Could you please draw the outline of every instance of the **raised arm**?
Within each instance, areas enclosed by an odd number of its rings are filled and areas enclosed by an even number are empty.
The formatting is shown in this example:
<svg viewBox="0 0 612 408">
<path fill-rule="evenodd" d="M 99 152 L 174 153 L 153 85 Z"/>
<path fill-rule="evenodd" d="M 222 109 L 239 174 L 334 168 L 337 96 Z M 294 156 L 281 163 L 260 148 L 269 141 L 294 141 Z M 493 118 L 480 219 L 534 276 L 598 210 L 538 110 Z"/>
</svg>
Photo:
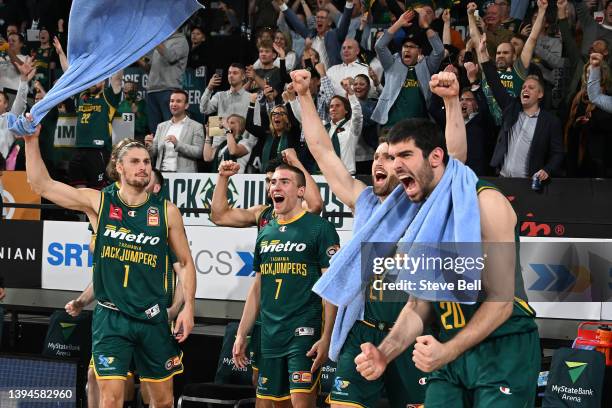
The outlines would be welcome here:
<svg viewBox="0 0 612 408">
<path fill-rule="evenodd" d="M 168 238 L 170 247 L 176 256 L 178 265 L 175 269 L 182 286 L 184 301 L 184 305 L 183 309 L 179 314 L 176 320 L 175 331 L 175 337 L 179 343 L 185 341 L 193 329 L 194 323 L 196 280 L 195 269 L 184 227 L 181 214 L 177 207 L 170 202 L 166 202 L 168 218 Z"/>
<path fill-rule="evenodd" d="M 289 26 L 291 28 L 301 36 L 306 39 L 309 35 L 308 28 L 303 24 L 292 9 L 288 8 L 286 4 L 283 3 L 280 7 L 280 9 L 284 15 L 287 23 Z"/>
<path fill-rule="evenodd" d="M 449 156 L 451 156 L 464 163 L 467 157 L 467 140 L 465 124 L 462 116 L 460 103 L 458 98 L 459 94 L 459 83 L 454 73 L 450 72 L 442 72 L 433 75 L 430 81 L 430 88 L 433 93 L 443 98 L 446 115 L 445 136 Z"/>
<path fill-rule="evenodd" d="M 575 66 L 581 59 L 580 47 L 577 43 L 570 28 L 567 10 L 567 0 L 557 0 L 557 8 L 559 29 L 561 34 L 562 48 L 570 62 L 570 66 Z"/>
<path fill-rule="evenodd" d="M 485 78 L 493 93 L 495 99 L 502 110 L 504 109 L 512 103 L 514 98 L 506 91 L 501 82 L 495 66 L 492 61 L 490 61 L 486 43 L 486 35 L 483 34 L 479 45 L 477 49 L 478 51 L 478 59 L 481 64 Z"/>
<path fill-rule="evenodd" d="M 468 24 L 469 30 L 469 34 L 470 38 L 475 45 L 479 44 L 481 35 L 476 20 L 475 12 L 478 8 L 477 4 L 473 2 L 469 2 L 467 6 Z"/>
<path fill-rule="evenodd" d="M 403 27 L 407 27 L 412 25 L 412 21 L 415 15 L 414 11 L 410 10 L 402 14 L 392 26 L 384 32 L 383 36 L 375 43 L 375 51 L 384 69 L 387 70 L 393 65 L 394 59 L 392 54 L 388 47 L 388 45 L 391 41 L 396 33 Z"/>
<path fill-rule="evenodd" d="M 68 61 L 66 55 L 63 50 L 61 43 L 58 37 L 54 37 L 53 42 L 53 44 L 58 55 L 60 62 L 61 67 L 64 72 L 68 71 L 69 64 L 68 66 Z"/>
<path fill-rule="evenodd" d="M 260 205 L 246 209 L 230 207 L 227 198 L 227 192 L 229 181 L 229 177 L 239 172 L 240 165 L 232 161 L 222 161 L 219 166 L 219 175 L 213 193 L 211 205 L 210 219 L 215 225 L 231 227 L 248 227 L 257 226 L 258 218 L 266 206 Z"/>
<path fill-rule="evenodd" d="M 301 110 L 303 132 L 309 149 L 332 189 L 342 202 L 353 208 L 360 193 L 366 188 L 361 181 L 353 179 L 341 160 L 335 153 L 330 137 L 323 126 L 309 91 L 310 72 L 303 70 L 298 70 L 291 73 L 293 80 L 293 88 L 298 94 Z"/>
<path fill-rule="evenodd" d="M 20 65 L 16 65 L 16 67 L 20 73 L 20 79 L 17 94 L 11 107 L 10 112 L 18 116 L 25 113 L 27 106 L 28 83 L 32 80 L 36 73 L 36 69 L 32 66 L 30 57 L 26 57 L 26 60 Z M 15 138 L 14 136 L 10 131 L 7 136 Z"/>
<path fill-rule="evenodd" d="M 166 40 L 160 44 L 155 48 L 161 56 L 164 59 L 170 64 L 172 65 L 178 62 L 183 58 L 187 56 L 189 52 L 189 46 L 186 40 L 184 41 L 170 41 Z"/>
<path fill-rule="evenodd" d="M 612 113 L 612 96 L 604 95 L 601 89 L 601 67 L 600 67 L 603 56 L 597 53 L 592 53 L 590 59 L 590 63 L 591 67 L 588 82 L 587 89 L 589 101 L 599 108 L 608 113 Z"/>
<path fill-rule="evenodd" d="M 353 0 L 347 0 L 344 8 L 338 28 L 335 31 L 335 35 L 339 43 L 343 43 L 348 33 L 349 27 L 351 22 L 351 18 L 353 7 L 354 7 Z"/>
<path fill-rule="evenodd" d="M 66 184 L 53 180 L 50 176 L 41 157 L 39 146 L 40 125 L 34 134 L 25 137 L 26 169 L 28 181 L 33 191 L 56 204 L 65 208 L 81 211 L 92 217 L 97 217 L 101 199 L 101 192 L 91 189 L 77 189 Z"/>
<path fill-rule="evenodd" d="M 528 69 L 533 55 L 538 37 L 543 27 L 546 11 L 548 4 L 548 0 L 538 0 L 538 14 L 535 22 L 521 53 L 520 58 L 523 65 L 526 71 Z"/>
</svg>

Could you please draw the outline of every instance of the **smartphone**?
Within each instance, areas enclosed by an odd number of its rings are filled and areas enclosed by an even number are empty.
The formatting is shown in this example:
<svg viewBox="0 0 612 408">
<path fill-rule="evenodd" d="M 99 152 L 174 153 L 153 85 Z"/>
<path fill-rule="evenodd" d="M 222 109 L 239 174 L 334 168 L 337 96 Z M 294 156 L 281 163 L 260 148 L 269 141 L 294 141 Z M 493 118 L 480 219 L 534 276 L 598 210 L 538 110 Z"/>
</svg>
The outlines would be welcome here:
<svg viewBox="0 0 612 408">
<path fill-rule="evenodd" d="M 215 71 L 215 75 L 219 76 L 220 77 L 224 76 L 223 75 L 223 69 L 216 69 Z"/>
<path fill-rule="evenodd" d="M 470 62 L 474 62 L 474 57 L 472 52 L 470 51 L 466 51 L 464 54 L 464 63 Z"/>
</svg>

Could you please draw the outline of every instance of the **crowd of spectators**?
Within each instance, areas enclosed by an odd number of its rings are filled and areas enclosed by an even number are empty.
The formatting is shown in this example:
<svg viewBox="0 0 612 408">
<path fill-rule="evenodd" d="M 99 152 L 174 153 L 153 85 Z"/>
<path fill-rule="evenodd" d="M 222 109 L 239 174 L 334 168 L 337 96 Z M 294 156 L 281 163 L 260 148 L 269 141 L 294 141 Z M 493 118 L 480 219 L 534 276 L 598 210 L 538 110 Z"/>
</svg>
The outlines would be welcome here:
<svg viewBox="0 0 612 408">
<path fill-rule="evenodd" d="M 231 159 L 241 163 L 241 172 L 260 173 L 286 149 L 293 148 L 306 168 L 316 174 L 317 170 L 303 139 L 299 102 L 290 84 L 290 71 L 305 68 L 312 74 L 311 91 L 321 120 L 326 126 L 337 154 L 353 174 L 370 174 L 373 153 L 379 140 L 394 124 L 405 118 L 429 118 L 444 129 L 444 103 L 428 89 L 431 76 L 440 71 L 454 71 L 461 84 L 460 104 L 467 131 L 467 164 L 480 176 L 538 178 L 543 182 L 555 177 L 609 177 L 612 167 L 609 123 L 612 118 L 612 78 L 610 72 L 612 37 L 612 1 L 524 0 L 493 0 L 481 2 L 370 0 L 251 0 L 246 2 L 227 0 L 196 14 L 185 25 L 130 68 L 141 70 L 144 80 L 137 81 L 122 72 L 61 104 L 43 123 L 43 155 L 52 172 L 66 173 L 67 180 L 97 188 L 105 183 L 96 172 L 106 164 L 111 143 L 110 126 L 112 115 L 134 114 L 134 138 L 145 142 L 153 157 L 155 167 L 165 172 L 214 172 L 220 161 Z M 1 10 L 0 64 L 0 152 L 9 170 L 22 168 L 19 143 L 6 128 L 5 112 L 21 113 L 42 96 L 67 67 L 65 35 L 70 23 L 61 14 L 46 27 L 17 6 Z M 53 144 L 57 116 L 71 112 L 77 115 L 76 146 L 65 167 L 58 163 Z M 212 50 L 209 39 L 214 36 L 238 37 L 248 52 L 225 67 L 217 68 L 218 50 Z M 190 72 L 202 80 L 196 101 L 185 90 L 185 74 Z M 107 117 L 95 117 L 101 110 Z"/>
</svg>

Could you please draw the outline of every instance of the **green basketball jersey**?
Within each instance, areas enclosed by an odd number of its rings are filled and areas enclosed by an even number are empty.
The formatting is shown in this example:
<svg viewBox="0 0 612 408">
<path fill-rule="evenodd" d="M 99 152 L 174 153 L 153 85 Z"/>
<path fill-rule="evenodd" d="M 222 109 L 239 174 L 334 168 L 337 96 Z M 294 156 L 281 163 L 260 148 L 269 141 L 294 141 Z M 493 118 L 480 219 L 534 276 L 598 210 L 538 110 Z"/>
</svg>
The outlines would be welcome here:
<svg viewBox="0 0 612 408">
<path fill-rule="evenodd" d="M 322 323 L 322 300 L 311 289 L 321 274 L 321 270 L 328 267 L 330 258 L 339 249 L 339 237 L 332 224 L 317 215 L 304 212 L 292 220 L 284 221 L 273 219 L 260 232 L 257 239 L 253 266 L 255 271 L 261 274 L 260 314 L 262 325 L 262 354 L 267 357 L 278 357 L 286 355 L 290 352 L 289 345 L 294 337 L 304 334 L 311 336 L 320 334 Z"/>
<path fill-rule="evenodd" d="M 502 84 L 509 94 L 515 97 L 519 95 L 525 79 L 521 77 L 514 66 L 510 71 L 497 71 Z"/>
<path fill-rule="evenodd" d="M 110 149 L 112 142 L 112 120 L 114 116 L 122 94 L 114 94 L 112 87 L 107 87 L 101 92 L 93 95 L 86 91 L 79 94 L 77 102 L 77 113 L 76 142 L 75 147 L 80 148 L 105 148 Z"/>
<path fill-rule="evenodd" d="M 406 292 L 397 290 L 382 290 L 381 283 L 387 281 L 383 275 L 376 275 L 370 284 L 366 287 L 365 298 L 364 320 L 372 322 L 384 322 L 392 325 L 396 320 L 408 299 L 408 295 Z"/>
<path fill-rule="evenodd" d="M 94 268 L 93 281 L 96 300 L 101 303 L 110 303 L 124 313 L 132 317 L 143 320 L 157 321 L 166 315 L 164 310 L 167 306 L 167 295 L 166 291 L 168 263 L 167 201 L 155 195 L 149 195 L 144 203 L 136 206 L 130 206 L 124 203 L 117 192 L 103 193 L 99 212 L 97 237 L 94 253 Z"/>
<path fill-rule="evenodd" d="M 535 322 L 535 312 L 527 302 L 521 270 L 519 252 L 519 231 L 518 226 L 515 229 L 516 256 L 515 279 L 515 293 L 513 311 L 509 319 L 488 336 L 490 338 L 499 337 L 510 334 L 523 333 L 538 329 Z M 464 327 L 465 327 L 480 306 L 480 302 L 470 305 L 446 301 L 448 302 L 432 302 L 433 308 L 437 317 L 440 328 L 440 337 L 443 342 L 450 339 Z M 487 189 L 493 189 L 500 191 L 496 186 L 483 180 L 479 180 L 477 184 L 477 194 Z"/>
<path fill-rule="evenodd" d="M 263 228 L 272 220 L 276 218 L 276 215 L 275 215 L 273 206 L 269 205 L 267 205 L 264 210 L 260 213 L 257 219 L 257 223 L 258 233 Z"/>
</svg>

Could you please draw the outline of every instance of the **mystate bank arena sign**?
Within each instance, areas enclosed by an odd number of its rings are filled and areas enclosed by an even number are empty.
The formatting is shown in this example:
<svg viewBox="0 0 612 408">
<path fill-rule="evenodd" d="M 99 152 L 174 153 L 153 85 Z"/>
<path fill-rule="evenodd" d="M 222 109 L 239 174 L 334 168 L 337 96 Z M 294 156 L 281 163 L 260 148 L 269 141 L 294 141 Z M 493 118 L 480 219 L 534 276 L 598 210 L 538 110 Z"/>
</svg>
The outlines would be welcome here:
<svg viewBox="0 0 612 408">
<path fill-rule="evenodd" d="M 213 192 L 215 187 L 217 178 L 217 174 L 193 173 L 164 173 L 168 183 L 170 200 L 180 208 L 188 208 L 209 209 L 212 201 Z M 264 204 L 266 196 L 264 175 L 239 174 L 230 178 L 227 195 L 230 206 L 237 208 L 247 208 L 255 205 Z M 313 176 L 319 187 L 324 204 L 326 213 L 334 213 L 327 219 L 339 230 L 352 230 L 352 217 L 342 216 L 341 213 L 350 213 L 350 208 L 340 201 L 331 191 L 330 187 L 322 176 Z M 205 226 L 213 226 L 207 213 L 192 213 L 186 212 L 183 216 L 185 225 L 192 226 L 198 225 Z"/>
</svg>

